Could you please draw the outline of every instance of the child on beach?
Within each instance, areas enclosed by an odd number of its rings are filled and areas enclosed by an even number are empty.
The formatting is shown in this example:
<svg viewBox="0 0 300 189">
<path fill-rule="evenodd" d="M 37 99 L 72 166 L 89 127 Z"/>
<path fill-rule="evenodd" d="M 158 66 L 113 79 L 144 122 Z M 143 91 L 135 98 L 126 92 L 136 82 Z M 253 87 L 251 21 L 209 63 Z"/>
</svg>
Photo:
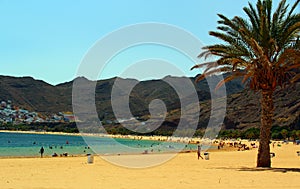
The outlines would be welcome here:
<svg viewBox="0 0 300 189">
<path fill-rule="evenodd" d="M 198 154 L 198 161 L 200 156 L 203 160 L 203 157 L 201 155 L 201 145 L 198 145 L 197 156 Z"/>
</svg>

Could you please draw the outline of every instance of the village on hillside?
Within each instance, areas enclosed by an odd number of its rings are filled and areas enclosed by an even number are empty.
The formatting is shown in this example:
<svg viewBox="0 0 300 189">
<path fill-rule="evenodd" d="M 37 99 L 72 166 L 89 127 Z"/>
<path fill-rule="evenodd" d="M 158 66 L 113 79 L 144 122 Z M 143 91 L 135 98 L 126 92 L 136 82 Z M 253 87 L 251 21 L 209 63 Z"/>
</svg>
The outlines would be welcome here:
<svg viewBox="0 0 300 189">
<path fill-rule="evenodd" d="M 13 105 L 12 101 L 11 100 L 7 100 L 7 101 L 3 100 L 0 104 L 0 124 L 16 124 L 14 125 L 22 124 L 43 123 L 48 123 L 69 122 L 74 122 L 77 120 L 73 113 L 71 112 L 58 112 L 57 114 L 53 114 L 48 116 L 42 115 L 41 114 L 36 112 L 32 112 L 26 109 Z"/>
</svg>

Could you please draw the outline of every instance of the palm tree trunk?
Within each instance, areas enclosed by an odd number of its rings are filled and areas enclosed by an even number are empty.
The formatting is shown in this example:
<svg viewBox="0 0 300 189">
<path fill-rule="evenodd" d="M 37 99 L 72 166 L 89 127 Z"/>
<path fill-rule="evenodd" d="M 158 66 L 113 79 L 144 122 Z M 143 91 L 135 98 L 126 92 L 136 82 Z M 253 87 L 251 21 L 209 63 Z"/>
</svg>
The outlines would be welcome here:
<svg viewBox="0 0 300 189">
<path fill-rule="evenodd" d="M 273 91 L 271 90 L 264 90 L 262 91 L 261 102 L 261 106 L 262 110 L 261 117 L 260 140 L 258 152 L 257 163 L 257 167 L 271 167 L 270 150 L 270 144 L 272 121 L 274 109 L 273 100 Z"/>
</svg>

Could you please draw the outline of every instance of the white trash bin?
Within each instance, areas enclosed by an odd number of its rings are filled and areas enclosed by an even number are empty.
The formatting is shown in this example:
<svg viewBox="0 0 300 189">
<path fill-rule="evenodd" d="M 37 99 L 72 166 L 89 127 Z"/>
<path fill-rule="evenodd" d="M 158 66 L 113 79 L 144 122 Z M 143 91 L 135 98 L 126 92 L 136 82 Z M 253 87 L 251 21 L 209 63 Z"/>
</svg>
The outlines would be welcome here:
<svg viewBox="0 0 300 189">
<path fill-rule="evenodd" d="M 87 162 L 88 164 L 92 164 L 94 161 L 94 156 L 91 154 L 87 154 Z"/>
<path fill-rule="evenodd" d="M 275 157 L 275 153 L 273 152 L 271 152 L 270 155 L 271 158 Z"/>
<path fill-rule="evenodd" d="M 205 160 L 209 160 L 209 153 L 207 152 L 204 153 L 205 159 Z"/>
</svg>

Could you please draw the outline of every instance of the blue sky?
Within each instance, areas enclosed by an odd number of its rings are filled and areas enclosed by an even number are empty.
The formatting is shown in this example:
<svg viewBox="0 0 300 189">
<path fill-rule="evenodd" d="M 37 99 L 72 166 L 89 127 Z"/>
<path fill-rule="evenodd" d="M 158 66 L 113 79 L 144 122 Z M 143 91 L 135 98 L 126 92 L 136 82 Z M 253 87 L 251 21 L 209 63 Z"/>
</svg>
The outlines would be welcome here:
<svg viewBox="0 0 300 189">
<path fill-rule="evenodd" d="M 218 41 L 208 35 L 209 30 L 215 30 L 218 18 L 216 14 L 221 13 L 229 17 L 236 15 L 243 15 L 242 8 L 247 5 L 248 1 L 244 0 L 189 0 L 185 1 L 179 0 L 105 0 L 47 0 L 43 1 L 37 0 L 0 0 L 0 18 L 1 22 L 0 49 L 0 75 L 19 76 L 31 76 L 37 79 L 40 79 L 52 84 L 56 84 L 72 80 L 76 76 L 77 70 L 84 56 L 96 41 L 107 35 L 111 32 L 128 25 L 146 22 L 156 22 L 170 24 L 184 29 L 190 32 L 202 41 L 204 45 L 211 44 Z M 117 62 L 112 66 L 106 68 L 100 78 L 107 78 L 119 75 L 123 68 L 124 70 L 128 62 L 128 58 L 126 54 L 115 59 L 120 62 Z M 198 72 L 189 72 L 190 67 L 193 66 L 193 61 L 183 66 L 174 60 L 183 72 L 191 76 Z M 161 51 L 152 49 L 154 53 L 167 53 L 171 56 L 173 54 L 163 50 Z M 140 53 L 144 51 L 150 51 L 153 46 L 147 49 L 143 48 L 137 50 L 136 53 Z M 276 4 L 280 0 L 274 0 Z M 127 52 L 128 56 L 133 52 Z M 152 58 L 148 56 L 142 58 Z"/>
</svg>

